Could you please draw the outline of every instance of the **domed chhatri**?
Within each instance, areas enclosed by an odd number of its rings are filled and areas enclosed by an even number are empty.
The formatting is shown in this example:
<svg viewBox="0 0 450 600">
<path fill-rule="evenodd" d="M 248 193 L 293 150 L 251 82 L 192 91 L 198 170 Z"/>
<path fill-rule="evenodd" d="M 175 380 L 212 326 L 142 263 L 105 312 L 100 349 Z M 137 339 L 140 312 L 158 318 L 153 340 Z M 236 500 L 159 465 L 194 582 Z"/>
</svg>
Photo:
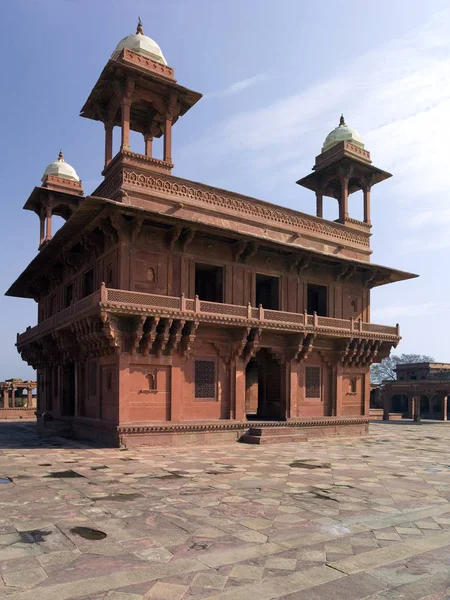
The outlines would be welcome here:
<svg viewBox="0 0 450 600">
<path fill-rule="evenodd" d="M 65 161 L 62 151 L 60 151 L 57 160 L 48 165 L 43 175 L 42 180 L 44 183 L 45 178 L 50 175 L 56 176 L 61 178 L 70 180 L 80 182 L 80 180 L 74 168 Z"/>
<path fill-rule="evenodd" d="M 157 62 L 167 66 L 167 62 L 158 44 L 152 39 L 144 34 L 141 20 L 139 19 L 137 29 L 135 34 L 131 34 L 120 41 L 112 55 L 114 59 L 124 48 L 131 50 L 136 53 L 148 57 Z"/>
<path fill-rule="evenodd" d="M 345 116 L 341 115 L 339 125 L 332 131 L 328 134 L 326 138 L 322 148 L 322 152 L 324 152 L 340 142 L 344 141 L 348 141 L 352 143 L 361 148 L 364 148 L 364 143 L 359 133 L 354 129 L 350 127 L 345 123 L 344 117 Z"/>
</svg>

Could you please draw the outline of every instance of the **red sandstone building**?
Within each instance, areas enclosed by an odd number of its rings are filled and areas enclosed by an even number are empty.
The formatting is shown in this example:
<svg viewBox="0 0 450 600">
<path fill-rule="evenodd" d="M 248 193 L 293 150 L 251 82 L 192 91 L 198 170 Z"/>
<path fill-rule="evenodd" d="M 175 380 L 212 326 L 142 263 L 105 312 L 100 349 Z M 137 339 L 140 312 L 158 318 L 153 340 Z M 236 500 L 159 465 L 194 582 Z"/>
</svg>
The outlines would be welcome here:
<svg viewBox="0 0 450 600">
<path fill-rule="evenodd" d="M 450 404 L 447 399 L 450 393 L 450 363 L 439 363 L 428 362 L 424 363 L 405 363 L 396 365 L 396 380 L 384 382 L 382 394 L 384 405 L 384 419 L 389 419 L 390 412 L 402 414 L 404 418 L 412 418 L 416 420 L 422 418 L 447 420 L 450 412 Z"/>
<path fill-rule="evenodd" d="M 341 121 L 326 139 L 312 172 L 297 182 L 317 195 L 317 214 L 313 216 L 172 175 L 172 127 L 202 96 L 180 85 L 157 44 L 143 33 L 141 28 L 120 42 L 86 101 L 80 116 L 102 122 L 105 130 L 104 182 L 86 198 L 76 172 L 60 157 L 46 169 L 41 186 L 35 188 L 24 207 L 40 216 L 40 251 L 7 292 L 11 296 L 33 298 L 38 304 L 38 324 L 17 336 L 17 350 L 38 372 L 38 421 L 40 429 L 59 429 L 106 443 L 141 444 L 237 439 L 254 424 L 247 441 L 257 441 L 262 433 L 290 434 L 290 439 L 306 435 L 365 432 L 369 420 L 370 364 L 387 356 L 400 339 L 398 326 L 370 324 L 370 288 L 414 276 L 370 263 L 370 188 L 391 176 L 373 165 L 358 133 Z M 364 221 L 352 219 L 348 212 L 348 195 L 358 193 L 364 206 Z M 333 197 L 339 205 L 339 219 L 330 222 L 322 217 L 323 196 Z M 130 130 L 144 135 L 145 155 L 130 149 Z M 163 157 L 152 156 L 152 142 L 163 135 Z M 60 215 L 67 221 L 52 238 L 52 215 Z M 113 157 L 113 129 L 121 131 L 120 151 Z"/>
</svg>

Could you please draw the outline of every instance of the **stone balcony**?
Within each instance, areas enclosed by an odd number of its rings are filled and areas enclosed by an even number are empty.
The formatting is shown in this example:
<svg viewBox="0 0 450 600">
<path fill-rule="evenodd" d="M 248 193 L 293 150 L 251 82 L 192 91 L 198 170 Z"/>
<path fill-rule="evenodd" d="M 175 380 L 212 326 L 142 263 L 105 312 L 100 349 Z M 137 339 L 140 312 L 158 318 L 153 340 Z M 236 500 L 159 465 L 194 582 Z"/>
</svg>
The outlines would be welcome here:
<svg viewBox="0 0 450 600">
<path fill-rule="evenodd" d="M 36 339 L 68 325 L 72 322 L 85 317 L 98 317 L 106 313 L 122 316 L 134 315 L 191 321 L 219 326 L 258 328 L 276 331 L 312 333 L 329 337 L 346 338 L 365 338 L 395 345 L 400 341 L 399 327 L 375 324 L 352 319 L 345 319 L 265 309 L 261 305 L 258 309 L 251 306 L 234 305 L 204 301 L 197 299 L 188 299 L 183 295 L 175 297 L 108 288 L 102 285 L 101 289 L 78 301 L 35 326 L 29 328 L 17 337 L 17 347 L 23 346 Z"/>
</svg>

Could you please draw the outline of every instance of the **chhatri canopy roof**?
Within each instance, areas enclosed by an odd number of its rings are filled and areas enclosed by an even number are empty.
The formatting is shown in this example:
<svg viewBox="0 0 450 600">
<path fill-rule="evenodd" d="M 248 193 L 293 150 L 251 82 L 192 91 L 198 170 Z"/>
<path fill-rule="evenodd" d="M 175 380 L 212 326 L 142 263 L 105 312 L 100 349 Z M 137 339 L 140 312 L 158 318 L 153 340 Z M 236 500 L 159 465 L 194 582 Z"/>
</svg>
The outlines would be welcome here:
<svg viewBox="0 0 450 600">
<path fill-rule="evenodd" d="M 350 127 L 345 123 L 344 117 L 345 116 L 341 115 L 339 125 L 327 135 L 322 148 L 322 153 L 340 142 L 344 141 L 348 141 L 354 144 L 359 147 L 364 148 L 364 143 L 359 133 L 354 129 Z"/>
<path fill-rule="evenodd" d="M 158 44 L 152 39 L 144 34 L 141 20 L 139 20 L 136 33 L 128 36 L 124 38 L 120 41 L 112 55 L 112 58 L 116 58 L 123 49 L 129 49 L 136 53 L 150 58 L 155 61 L 167 66 L 167 62 Z"/>
<path fill-rule="evenodd" d="M 80 180 L 74 168 L 65 161 L 61 150 L 57 160 L 49 164 L 45 170 L 42 179 L 43 182 L 47 176 L 52 175 L 65 179 L 79 182 Z"/>
</svg>

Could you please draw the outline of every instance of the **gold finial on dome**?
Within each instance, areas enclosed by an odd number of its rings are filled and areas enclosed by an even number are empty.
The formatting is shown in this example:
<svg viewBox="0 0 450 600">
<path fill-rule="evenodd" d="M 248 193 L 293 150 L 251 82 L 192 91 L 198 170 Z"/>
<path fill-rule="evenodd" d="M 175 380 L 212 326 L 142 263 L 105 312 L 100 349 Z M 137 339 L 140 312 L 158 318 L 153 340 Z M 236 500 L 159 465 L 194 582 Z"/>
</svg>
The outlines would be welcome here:
<svg viewBox="0 0 450 600">
<path fill-rule="evenodd" d="M 343 115 L 342 113 L 340 118 L 339 125 L 340 126 L 344 126 L 346 125 L 345 120 Z"/>
<path fill-rule="evenodd" d="M 136 34 L 139 34 L 144 35 L 143 29 L 142 22 L 140 17 L 138 17 L 138 23 L 137 27 Z"/>
<path fill-rule="evenodd" d="M 62 150 L 60 150 L 58 157 L 58 161 L 65 162 L 64 157 Z"/>
</svg>

